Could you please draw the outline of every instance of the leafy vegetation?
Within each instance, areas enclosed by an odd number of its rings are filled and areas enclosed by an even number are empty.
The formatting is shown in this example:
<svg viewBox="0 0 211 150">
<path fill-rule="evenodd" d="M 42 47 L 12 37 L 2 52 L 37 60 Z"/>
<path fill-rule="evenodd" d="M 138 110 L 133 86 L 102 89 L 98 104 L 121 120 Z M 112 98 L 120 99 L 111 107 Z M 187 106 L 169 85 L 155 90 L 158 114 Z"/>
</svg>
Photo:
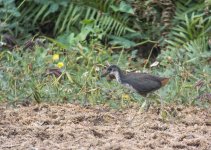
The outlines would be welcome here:
<svg viewBox="0 0 211 150">
<path fill-rule="evenodd" d="M 177 103 L 207 105 L 210 100 L 211 94 L 211 82 L 210 78 L 211 74 L 211 13 L 209 0 L 191 1 L 157 0 L 159 1 L 124 0 L 118 1 L 108 0 L 104 1 L 98 0 L 71 1 L 65 0 L 60 1 L 46 0 L 42 1 L 36 0 L 27 1 L 1 0 L 0 5 L 3 6 L 0 10 L 0 30 L 1 34 L 0 53 L 0 100 L 15 103 L 34 100 L 38 103 L 45 101 L 52 102 L 79 102 L 83 104 L 107 104 L 115 108 L 127 106 L 129 103 L 138 102 L 142 103 L 143 99 L 135 93 L 130 93 L 114 82 L 109 82 L 105 79 L 101 79 L 100 76 L 103 68 L 107 61 L 112 64 L 118 64 L 124 69 L 128 69 L 144 71 L 154 74 L 171 77 L 170 83 L 164 88 L 160 90 L 159 95 L 164 98 L 166 102 L 172 102 Z M 156 59 L 158 65 L 151 64 L 156 60 L 151 58 L 157 45 L 161 49 L 161 53 Z M 146 49 L 144 46 L 150 43 L 151 47 Z M 142 57 L 145 53 L 147 59 Z M 152 99 L 158 100 L 158 97 Z"/>
<path fill-rule="evenodd" d="M 78 102 L 85 104 L 88 102 L 92 104 L 99 104 L 111 99 L 110 104 L 115 106 L 116 102 L 112 100 L 117 98 L 118 102 L 122 93 L 117 93 L 113 96 L 110 92 L 113 90 L 119 91 L 117 87 L 110 84 L 104 79 L 100 79 L 100 72 L 106 59 L 112 63 L 112 59 L 119 59 L 118 55 L 111 56 L 111 51 L 107 50 L 107 52 L 103 46 L 93 43 L 86 47 L 79 44 L 71 49 L 64 51 L 52 44 L 48 45 L 48 48 L 40 47 L 37 46 L 33 52 L 28 51 L 24 53 L 21 48 L 15 52 L 3 51 L 1 57 L 1 95 L 1 99 L 14 103 L 23 102 L 33 100 L 39 103 L 43 101 L 54 102 Z M 124 62 L 127 60 L 119 60 Z"/>
<path fill-rule="evenodd" d="M 19 12 L 15 11 L 6 13 L 5 16 L 9 13 L 15 17 L 9 17 L 13 20 L 15 18 L 15 22 L 18 22 L 19 27 L 26 28 L 30 27 L 28 32 L 33 32 L 40 26 L 41 32 L 45 30 L 53 30 L 52 34 L 57 35 L 65 32 L 69 33 L 71 32 L 78 33 L 83 26 L 82 22 L 90 23 L 94 22 L 92 27 L 98 27 L 106 33 L 113 33 L 117 35 L 120 35 L 126 32 L 129 28 L 127 28 L 127 22 L 129 21 L 128 14 L 133 14 L 133 9 L 123 1 L 117 6 L 113 0 L 105 0 L 107 1 L 96 0 L 88 1 L 90 0 L 77 1 L 79 0 L 70 1 L 66 0 L 58 1 L 47 0 L 41 1 L 32 0 L 34 1 L 20 1 L 16 3 L 19 8 Z M 8 6 L 6 5 L 13 6 L 15 2 L 10 0 L 10 3 L 3 1 L 3 4 L 5 4 L 5 10 Z M 49 27 L 51 29 L 47 29 L 45 26 Z"/>
</svg>

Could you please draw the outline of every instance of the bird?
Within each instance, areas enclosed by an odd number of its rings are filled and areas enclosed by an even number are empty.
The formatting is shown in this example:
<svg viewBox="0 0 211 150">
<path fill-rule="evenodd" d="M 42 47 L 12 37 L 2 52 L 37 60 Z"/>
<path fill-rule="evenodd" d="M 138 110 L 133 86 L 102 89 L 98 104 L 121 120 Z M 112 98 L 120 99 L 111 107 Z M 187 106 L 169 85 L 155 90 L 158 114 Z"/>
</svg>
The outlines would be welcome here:
<svg viewBox="0 0 211 150">
<path fill-rule="evenodd" d="M 146 100 L 147 95 L 159 89 L 164 86 L 169 82 L 169 78 L 165 77 L 161 77 L 153 75 L 146 73 L 135 73 L 137 72 L 124 73 L 126 72 L 122 70 L 116 65 L 111 65 L 106 69 L 105 73 L 102 74 L 101 77 L 104 77 L 108 75 L 110 76 L 114 76 L 116 78 L 117 82 L 130 89 L 136 92 L 142 96 L 145 97 L 145 101 L 146 103 L 149 104 Z M 149 105 L 148 104 L 147 106 L 146 111 L 149 109 Z M 161 100 L 161 106 L 162 104 L 162 98 Z"/>
</svg>

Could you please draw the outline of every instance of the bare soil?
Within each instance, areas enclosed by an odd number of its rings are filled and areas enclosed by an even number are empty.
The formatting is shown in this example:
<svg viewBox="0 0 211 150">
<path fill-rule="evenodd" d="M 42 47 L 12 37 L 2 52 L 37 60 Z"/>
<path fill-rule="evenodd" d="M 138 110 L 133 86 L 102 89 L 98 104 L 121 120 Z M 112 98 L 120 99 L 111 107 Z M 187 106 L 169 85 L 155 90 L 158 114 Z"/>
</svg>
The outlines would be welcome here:
<svg viewBox="0 0 211 150">
<path fill-rule="evenodd" d="M 32 105 L 26 107 L 22 106 L 14 108 L 2 104 L 0 107 L 0 149 L 5 150 L 12 149 L 49 150 L 59 149 L 66 150 L 72 149 L 89 150 L 148 150 L 152 149 L 161 150 L 175 150 L 179 149 L 190 150 L 211 150 L 211 119 L 210 110 L 196 107 L 190 107 L 186 108 L 182 106 L 169 106 L 165 108 L 170 113 L 174 111 L 164 122 L 158 112 L 157 108 L 152 108 L 147 112 L 137 114 L 135 118 L 131 121 L 138 108 L 135 107 L 122 110 L 115 110 L 102 106 L 91 107 L 87 108 L 72 104 L 66 104 L 54 105 L 50 104 Z"/>
</svg>

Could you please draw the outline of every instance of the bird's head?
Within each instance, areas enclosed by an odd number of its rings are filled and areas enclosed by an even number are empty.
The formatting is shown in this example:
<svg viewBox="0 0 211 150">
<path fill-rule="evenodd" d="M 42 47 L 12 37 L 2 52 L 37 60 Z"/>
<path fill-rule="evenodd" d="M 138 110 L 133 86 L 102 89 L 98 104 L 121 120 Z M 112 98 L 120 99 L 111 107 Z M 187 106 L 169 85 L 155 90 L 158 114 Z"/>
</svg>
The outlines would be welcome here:
<svg viewBox="0 0 211 150">
<path fill-rule="evenodd" d="M 118 66 L 114 65 L 110 65 L 106 70 L 106 72 L 100 76 L 103 77 L 104 77 L 108 75 L 109 74 L 110 75 L 114 75 L 115 76 L 121 72 L 120 68 Z"/>
</svg>

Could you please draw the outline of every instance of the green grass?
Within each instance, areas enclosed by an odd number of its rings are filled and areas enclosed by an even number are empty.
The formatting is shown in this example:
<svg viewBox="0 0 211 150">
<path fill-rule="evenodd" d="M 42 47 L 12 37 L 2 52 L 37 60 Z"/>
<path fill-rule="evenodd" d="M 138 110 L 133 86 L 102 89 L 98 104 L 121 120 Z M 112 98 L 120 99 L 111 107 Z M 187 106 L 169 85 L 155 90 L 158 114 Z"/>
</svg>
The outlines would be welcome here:
<svg viewBox="0 0 211 150">
<path fill-rule="evenodd" d="M 114 90 L 113 85 L 117 91 L 116 85 L 108 83 L 105 79 L 100 78 L 101 73 L 105 60 L 112 62 L 112 59 L 120 59 L 118 55 L 111 56 L 111 51 L 98 44 L 92 45 L 88 47 L 84 47 L 81 45 L 68 50 L 62 50 L 58 47 L 54 48 L 55 45 L 49 44 L 47 49 L 42 47 L 37 47 L 32 51 L 25 51 L 21 48 L 16 49 L 12 52 L 6 51 L 1 52 L 0 78 L 1 80 L 0 89 L 1 101 L 6 101 L 12 103 L 29 100 L 40 103 L 45 101 L 50 102 L 78 102 L 83 103 L 87 102 L 91 104 L 99 104 L 104 103 L 107 101 L 114 103 L 110 99 L 108 89 Z M 64 66 L 59 70 L 63 73 L 58 78 L 52 75 L 48 75 L 48 69 L 57 68 L 57 62 L 63 62 Z M 54 61 L 52 58 L 54 54 L 59 54 L 59 60 Z M 120 93 L 116 93 L 116 99 L 119 99 Z M 114 106 L 116 104 L 110 104 Z"/>
<path fill-rule="evenodd" d="M 131 54 L 126 54 L 123 50 L 121 54 L 111 52 L 111 49 L 105 47 L 94 41 L 93 43 L 74 46 L 66 50 L 63 50 L 58 46 L 50 42 L 46 48 L 36 46 L 33 50 L 24 50 L 20 47 L 12 51 L 13 52 L 5 50 L 0 53 L 0 101 L 5 101 L 14 104 L 23 101 L 30 101 L 39 103 L 44 102 L 48 102 L 59 103 L 68 102 L 72 103 L 77 102 L 83 104 L 88 103 L 93 105 L 104 104 L 108 105 L 114 108 L 126 107 L 135 102 L 141 104 L 144 99 L 136 93 L 131 93 L 116 82 L 109 82 L 104 78 L 100 78 L 101 73 L 106 61 L 110 62 L 112 64 L 118 64 L 121 68 L 125 69 L 132 68 L 142 71 L 144 68 L 136 66 L 144 66 L 139 62 L 129 62 L 128 58 Z M 186 65 L 182 66 L 175 62 L 171 63 L 162 60 L 161 65 L 154 68 L 145 68 L 150 73 L 162 76 L 171 77 L 169 84 L 158 91 L 158 94 L 163 97 L 166 103 L 181 103 L 190 105 L 195 104 L 208 106 L 208 103 L 195 98 L 201 94 L 210 92 L 210 68 L 206 65 L 202 65 L 196 69 L 194 73 L 191 70 L 191 65 Z M 52 75 L 48 75 L 48 68 L 57 68 L 57 62 L 63 62 L 64 66 L 59 70 L 62 72 L 60 76 L 56 77 Z M 202 87 L 195 87 L 195 85 L 198 80 L 202 80 L 204 83 Z M 54 54 L 59 54 L 59 60 L 53 60 L 52 58 Z M 152 98 L 152 99 L 159 102 L 159 97 Z"/>
</svg>

